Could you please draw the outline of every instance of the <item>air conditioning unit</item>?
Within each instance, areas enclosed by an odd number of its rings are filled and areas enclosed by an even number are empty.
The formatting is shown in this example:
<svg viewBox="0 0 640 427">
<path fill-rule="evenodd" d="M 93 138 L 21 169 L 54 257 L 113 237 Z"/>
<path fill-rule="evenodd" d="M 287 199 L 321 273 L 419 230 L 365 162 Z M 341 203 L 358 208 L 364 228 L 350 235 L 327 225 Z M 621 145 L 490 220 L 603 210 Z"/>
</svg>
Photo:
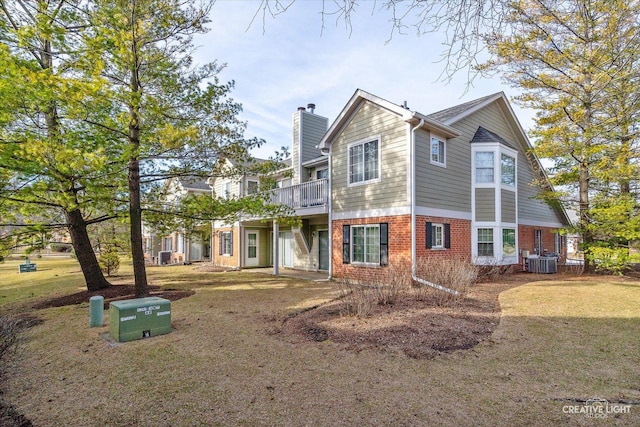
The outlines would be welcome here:
<svg viewBox="0 0 640 427">
<path fill-rule="evenodd" d="M 172 252 L 170 251 L 161 251 L 159 252 L 158 253 L 158 264 L 161 265 L 166 265 L 171 263 L 171 256 Z"/>
<path fill-rule="evenodd" d="M 533 273 L 550 274 L 557 273 L 557 258 L 553 257 L 536 257 L 530 256 L 527 261 L 528 261 L 528 270 Z"/>
</svg>

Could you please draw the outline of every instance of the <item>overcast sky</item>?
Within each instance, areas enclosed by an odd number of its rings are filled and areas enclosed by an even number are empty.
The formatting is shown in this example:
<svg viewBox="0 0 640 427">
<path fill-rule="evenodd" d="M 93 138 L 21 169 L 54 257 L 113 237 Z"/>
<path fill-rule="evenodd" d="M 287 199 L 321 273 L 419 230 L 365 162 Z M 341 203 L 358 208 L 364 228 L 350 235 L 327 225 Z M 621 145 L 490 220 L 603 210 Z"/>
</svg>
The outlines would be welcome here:
<svg viewBox="0 0 640 427">
<path fill-rule="evenodd" d="M 465 94 L 467 75 L 461 72 L 451 83 L 437 81 L 445 65 L 436 62 L 441 58 L 443 36 L 434 34 L 419 36 L 407 29 L 407 35 L 394 34 L 390 41 L 390 14 L 376 12 L 372 15 L 373 2 L 362 1 L 364 5 L 353 15 L 351 31 L 346 26 L 344 20 L 325 16 L 323 27 L 321 0 L 298 0 L 285 12 L 275 18 L 268 16 L 263 24 L 262 14 L 251 22 L 260 4 L 258 0 L 217 0 L 212 10 L 209 33 L 196 39 L 197 50 L 194 58 L 201 63 L 215 61 L 228 64 L 219 76 L 222 81 L 234 80 L 236 85 L 231 97 L 243 104 L 242 119 L 248 121 L 247 137 L 257 136 L 266 140 L 267 144 L 254 152 L 254 156 L 267 158 L 282 146 L 291 146 L 291 118 L 297 107 L 316 103 L 316 113 L 328 117 L 330 125 L 358 87 L 397 104 L 406 101 L 410 109 L 426 114 L 503 90 L 509 98 L 518 93 L 497 78 L 490 80 L 477 80 Z M 524 128 L 530 129 L 532 113 L 518 108 L 512 104 Z"/>
</svg>

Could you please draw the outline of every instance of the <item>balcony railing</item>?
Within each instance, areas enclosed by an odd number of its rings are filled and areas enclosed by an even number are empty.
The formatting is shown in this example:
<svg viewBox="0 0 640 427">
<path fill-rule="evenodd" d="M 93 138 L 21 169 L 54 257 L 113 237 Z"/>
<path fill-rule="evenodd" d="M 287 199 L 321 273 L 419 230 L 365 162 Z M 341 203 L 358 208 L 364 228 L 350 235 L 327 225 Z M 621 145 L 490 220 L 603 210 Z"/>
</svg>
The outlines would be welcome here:
<svg viewBox="0 0 640 427">
<path fill-rule="evenodd" d="M 320 179 L 318 180 L 310 181 L 300 184 L 287 187 L 271 190 L 267 193 L 271 203 L 283 204 L 294 209 L 298 209 L 323 206 L 328 205 L 329 197 L 329 190 L 328 179 Z"/>
</svg>

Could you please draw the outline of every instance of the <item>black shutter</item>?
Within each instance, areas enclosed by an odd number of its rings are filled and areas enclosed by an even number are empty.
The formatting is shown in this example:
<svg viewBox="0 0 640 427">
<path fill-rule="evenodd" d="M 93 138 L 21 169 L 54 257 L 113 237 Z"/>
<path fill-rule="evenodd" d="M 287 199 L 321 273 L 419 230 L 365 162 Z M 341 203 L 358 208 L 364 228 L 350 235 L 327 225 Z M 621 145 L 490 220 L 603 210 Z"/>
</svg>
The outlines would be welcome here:
<svg viewBox="0 0 640 427">
<path fill-rule="evenodd" d="M 426 222 L 425 232 L 426 236 L 426 248 L 431 250 L 432 246 L 432 237 L 433 231 L 431 222 Z"/>
<path fill-rule="evenodd" d="M 233 256 L 233 231 L 231 231 L 229 232 L 230 248 L 230 253 L 229 255 Z"/>
<path fill-rule="evenodd" d="M 223 234 L 220 230 L 220 232 L 218 232 L 219 246 L 219 255 L 223 255 Z"/>
<path fill-rule="evenodd" d="M 380 243 L 380 266 L 384 266 L 388 265 L 388 223 L 379 223 Z"/>
<path fill-rule="evenodd" d="M 342 252 L 343 264 L 349 264 L 350 262 L 350 225 L 343 225 L 343 237 Z"/>
<path fill-rule="evenodd" d="M 448 224 L 444 224 L 444 246 L 446 249 L 450 249 L 451 245 L 450 232 L 450 224 L 446 223 Z"/>
</svg>

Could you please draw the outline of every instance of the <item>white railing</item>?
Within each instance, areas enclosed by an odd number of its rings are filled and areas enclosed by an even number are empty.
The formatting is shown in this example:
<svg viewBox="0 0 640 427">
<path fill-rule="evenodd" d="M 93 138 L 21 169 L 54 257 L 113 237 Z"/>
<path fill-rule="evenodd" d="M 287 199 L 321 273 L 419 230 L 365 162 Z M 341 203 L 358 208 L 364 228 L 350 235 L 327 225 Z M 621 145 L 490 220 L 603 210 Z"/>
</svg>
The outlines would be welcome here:
<svg viewBox="0 0 640 427">
<path fill-rule="evenodd" d="M 267 193 L 271 203 L 283 204 L 294 209 L 322 206 L 328 204 L 329 190 L 328 179 L 320 179 L 318 180 L 310 181 L 300 184 L 287 187 L 271 190 Z"/>
</svg>

